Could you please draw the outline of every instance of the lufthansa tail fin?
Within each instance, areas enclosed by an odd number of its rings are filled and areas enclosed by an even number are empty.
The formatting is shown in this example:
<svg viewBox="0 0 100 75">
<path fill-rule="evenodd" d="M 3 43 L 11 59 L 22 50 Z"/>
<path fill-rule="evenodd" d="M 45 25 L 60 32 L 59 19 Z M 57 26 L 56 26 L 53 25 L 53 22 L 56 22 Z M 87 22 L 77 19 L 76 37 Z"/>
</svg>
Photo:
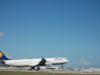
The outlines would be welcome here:
<svg viewBox="0 0 100 75">
<path fill-rule="evenodd" d="M 9 60 L 4 54 L 1 50 L 0 53 L 0 60 Z"/>
</svg>

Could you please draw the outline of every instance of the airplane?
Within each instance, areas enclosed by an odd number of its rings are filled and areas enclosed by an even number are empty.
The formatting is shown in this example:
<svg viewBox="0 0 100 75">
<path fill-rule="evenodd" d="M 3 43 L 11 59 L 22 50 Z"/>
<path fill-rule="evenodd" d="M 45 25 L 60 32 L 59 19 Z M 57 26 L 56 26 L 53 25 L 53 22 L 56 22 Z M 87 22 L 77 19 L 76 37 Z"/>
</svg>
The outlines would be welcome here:
<svg viewBox="0 0 100 75">
<path fill-rule="evenodd" d="M 62 65 L 63 68 L 63 64 L 65 64 L 69 62 L 70 61 L 65 58 L 59 57 L 50 58 L 46 58 L 42 57 L 43 58 L 28 59 L 18 59 L 14 60 L 10 59 L 5 55 L 4 54 L 1 50 L 0 52 L 0 63 L 2 63 L 4 65 L 18 67 L 32 67 L 28 70 L 34 70 L 34 68 L 37 72 L 39 70 L 41 66 L 52 65 Z"/>
</svg>

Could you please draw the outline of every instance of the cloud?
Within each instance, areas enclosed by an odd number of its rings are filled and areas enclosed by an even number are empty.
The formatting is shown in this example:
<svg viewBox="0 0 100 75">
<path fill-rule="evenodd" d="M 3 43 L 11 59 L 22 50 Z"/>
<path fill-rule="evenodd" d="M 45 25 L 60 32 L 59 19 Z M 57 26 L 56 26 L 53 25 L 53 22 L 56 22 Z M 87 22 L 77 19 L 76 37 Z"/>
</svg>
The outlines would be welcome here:
<svg viewBox="0 0 100 75">
<path fill-rule="evenodd" d="M 5 34 L 6 33 L 0 32 L 0 37 L 3 37 Z"/>
</svg>

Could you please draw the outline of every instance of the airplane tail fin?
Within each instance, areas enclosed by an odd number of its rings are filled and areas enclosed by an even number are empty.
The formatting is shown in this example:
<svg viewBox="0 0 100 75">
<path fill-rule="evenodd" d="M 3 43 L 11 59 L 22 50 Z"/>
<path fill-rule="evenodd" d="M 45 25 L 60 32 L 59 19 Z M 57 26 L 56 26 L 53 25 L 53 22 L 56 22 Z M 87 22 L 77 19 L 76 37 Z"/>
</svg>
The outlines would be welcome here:
<svg viewBox="0 0 100 75">
<path fill-rule="evenodd" d="M 4 54 L 1 50 L 0 53 L 0 60 L 9 60 Z"/>
</svg>

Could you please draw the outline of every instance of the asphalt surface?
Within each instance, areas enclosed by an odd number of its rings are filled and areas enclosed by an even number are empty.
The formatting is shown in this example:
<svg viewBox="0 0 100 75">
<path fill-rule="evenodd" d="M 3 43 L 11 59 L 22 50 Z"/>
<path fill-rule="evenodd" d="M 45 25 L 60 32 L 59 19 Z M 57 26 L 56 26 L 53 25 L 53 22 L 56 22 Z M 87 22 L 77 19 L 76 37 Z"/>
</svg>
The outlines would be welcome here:
<svg viewBox="0 0 100 75">
<path fill-rule="evenodd" d="M 75 70 L 71 71 L 67 69 L 55 69 L 57 70 L 51 69 L 43 69 L 38 71 L 32 70 L 30 71 L 28 67 L 27 68 L 23 68 L 13 67 L 0 67 L 0 71 L 12 71 L 25 72 L 41 72 L 54 73 L 65 73 L 78 74 L 100 74 L 100 72 L 92 71 L 87 71 Z"/>
</svg>

